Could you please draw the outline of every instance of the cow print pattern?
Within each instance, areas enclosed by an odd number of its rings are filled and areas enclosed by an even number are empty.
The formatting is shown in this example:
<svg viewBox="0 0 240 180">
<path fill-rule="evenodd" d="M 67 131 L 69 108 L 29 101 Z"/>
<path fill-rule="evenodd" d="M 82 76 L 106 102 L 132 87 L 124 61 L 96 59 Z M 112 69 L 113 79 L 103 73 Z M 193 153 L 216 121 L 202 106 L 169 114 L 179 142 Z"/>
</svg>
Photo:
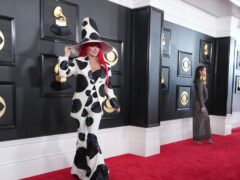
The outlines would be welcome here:
<svg viewBox="0 0 240 180">
<path fill-rule="evenodd" d="M 82 37 L 82 42 L 80 43 L 84 43 L 91 40 L 101 40 L 100 35 L 99 35 L 97 26 L 94 20 L 90 18 L 86 18 L 82 23 L 82 29 L 81 33 Z"/>
<path fill-rule="evenodd" d="M 82 105 L 80 100 L 78 99 L 74 99 L 73 102 L 72 109 L 72 113 L 76 113 L 81 109 Z"/>
<path fill-rule="evenodd" d="M 93 76 L 92 70 L 90 72 L 88 60 L 83 58 L 82 59 L 78 59 L 72 64 L 64 60 L 61 63 L 60 69 L 67 75 L 72 73 L 71 71 L 75 68 L 79 69 L 78 73 L 76 75 L 76 93 L 81 96 L 74 96 L 71 112 L 72 112 L 74 116 L 73 120 L 76 122 L 76 126 L 78 131 L 78 141 L 77 146 L 78 148 L 74 160 L 74 168 L 80 169 L 85 171 L 77 171 L 74 172 L 79 178 L 82 177 L 82 172 L 84 173 L 83 177 L 88 177 L 85 179 L 90 179 L 103 178 L 104 180 L 108 180 L 108 172 L 107 168 L 104 164 L 100 164 L 90 163 L 85 159 L 93 160 L 100 158 L 98 162 L 103 162 L 101 154 L 101 150 L 98 143 L 97 137 L 95 134 L 99 126 L 100 121 L 102 116 L 102 103 L 106 94 L 105 90 L 106 72 L 103 67 L 99 74 L 96 76 L 101 80 L 96 80 Z M 113 105 L 118 106 L 117 99 L 111 99 L 110 103 Z M 108 95 L 113 92 L 114 91 L 108 91 Z M 110 97 L 116 97 L 112 93 Z M 76 172 L 81 172 L 80 175 Z M 110 77 L 109 75 L 109 80 L 111 80 Z M 86 130 L 88 131 L 86 134 Z"/>
<path fill-rule="evenodd" d="M 63 70 L 67 70 L 68 68 L 68 62 L 66 61 L 62 61 L 60 65 L 60 68 Z"/>
<path fill-rule="evenodd" d="M 88 64 L 87 62 L 77 61 L 79 60 L 76 61 L 80 70 L 82 70 L 86 68 Z"/>
<path fill-rule="evenodd" d="M 76 86 L 76 92 L 81 92 L 85 90 L 88 86 L 88 83 L 87 79 L 84 75 L 80 74 L 77 75 Z"/>
</svg>

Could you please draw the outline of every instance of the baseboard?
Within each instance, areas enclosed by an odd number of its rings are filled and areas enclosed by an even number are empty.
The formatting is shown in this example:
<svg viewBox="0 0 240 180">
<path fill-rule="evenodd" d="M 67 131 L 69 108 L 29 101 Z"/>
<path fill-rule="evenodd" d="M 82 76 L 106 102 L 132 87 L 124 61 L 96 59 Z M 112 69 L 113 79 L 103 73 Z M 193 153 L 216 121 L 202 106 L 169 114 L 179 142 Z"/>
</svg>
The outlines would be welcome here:
<svg viewBox="0 0 240 180">
<path fill-rule="evenodd" d="M 137 127 L 129 126 L 129 150 L 130 153 L 133 154 L 146 157 L 149 156 L 160 153 L 160 127 L 145 128 L 141 128 Z"/>
<path fill-rule="evenodd" d="M 174 120 L 164 121 L 160 123 L 160 139 L 161 145 L 163 145 L 175 142 L 180 141 L 187 139 L 192 138 L 192 118 L 185 118 L 183 119 L 178 119 Z"/>
<path fill-rule="evenodd" d="M 228 115 L 228 118 L 231 120 L 232 128 L 239 128 L 240 126 L 240 112 L 234 112 L 230 115 Z"/>
</svg>

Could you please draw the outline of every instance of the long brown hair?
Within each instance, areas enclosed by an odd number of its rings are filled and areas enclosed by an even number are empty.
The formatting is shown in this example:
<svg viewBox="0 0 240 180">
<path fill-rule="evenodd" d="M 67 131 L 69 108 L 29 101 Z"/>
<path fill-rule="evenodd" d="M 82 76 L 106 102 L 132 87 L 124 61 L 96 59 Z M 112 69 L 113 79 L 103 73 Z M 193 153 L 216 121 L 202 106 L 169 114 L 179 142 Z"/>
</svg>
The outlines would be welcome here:
<svg viewBox="0 0 240 180">
<path fill-rule="evenodd" d="M 201 71 L 205 68 L 207 68 L 205 66 L 201 65 L 197 67 L 195 71 L 194 83 L 196 83 L 197 80 L 200 80 L 201 76 Z"/>
</svg>

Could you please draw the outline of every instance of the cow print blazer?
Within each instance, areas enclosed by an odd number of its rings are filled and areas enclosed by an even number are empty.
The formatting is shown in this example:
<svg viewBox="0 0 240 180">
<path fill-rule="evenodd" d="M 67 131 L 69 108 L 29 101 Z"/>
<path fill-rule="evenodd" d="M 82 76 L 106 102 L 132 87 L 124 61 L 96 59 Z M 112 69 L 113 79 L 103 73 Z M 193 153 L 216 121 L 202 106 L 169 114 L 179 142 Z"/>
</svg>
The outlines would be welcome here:
<svg viewBox="0 0 240 180">
<path fill-rule="evenodd" d="M 81 117 L 82 112 L 90 94 L 94 97 L 98 97 L 99 108 L 96 109 L 97 112 L 101 112 L 103 114 L 102 108 L 102 104 L 105 99 L 105 95 L 107 95 L 108 99 L 110 100 L 110 104 L 115 108 L 119 108 L 119 104 L 115 95 L 113 89 L 111 85 L 111 74 L 112 76 L 110 64 L 109 66 L 107 63 L 108 70 L 109 82 L 108 87 L 105 85 L 106 81 L 106 72 L 103 66 L 101 66 L 101 72 L 99 77 L 95 82 L 92 76 L 92 71 L 87 57 L 79 57 L 74 59 L 70 62 L 68 57 L 65 57 L 59 56 L 58 60 L 59 66 L 59 76 L 64 77 L 69 77 L 73 75 L 76 76 L 76 91 L 72 99 L 73 101 L 71 116 L 75 118 L 77 118 Z"/>
</svg>

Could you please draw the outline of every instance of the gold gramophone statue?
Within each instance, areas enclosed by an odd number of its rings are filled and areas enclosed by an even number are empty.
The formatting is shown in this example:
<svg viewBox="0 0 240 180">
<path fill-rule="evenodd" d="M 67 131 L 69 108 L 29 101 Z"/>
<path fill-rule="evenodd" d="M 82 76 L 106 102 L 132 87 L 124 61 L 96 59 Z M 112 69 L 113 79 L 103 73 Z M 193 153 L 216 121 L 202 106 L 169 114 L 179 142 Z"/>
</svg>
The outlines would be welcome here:
<svg viewBox="0 0 240 180">
<path fill-rule="evenodd" d="M 66 17 L 63 13 L 62 7 L 58 6 L 54 9 L 53 15 L 55 19 L 55 24 L 51 25 L 50 30 L 51 31 L 57 35 L 60 36 L 71 35 L 71 31 L 70 30 L 67 26 L 67 19 Z"/>
<path fill-rule="evenodd" d="M 67 20 L 62 11 L 62 8 L 59 6 L 57 6 L 54 10 L 55 24 L 62 27 L 66 27 L 67 25 Z"/>
<path fill-rule="evenodd" d="M 208 60 L 209 58 L 209 45 L 206 43 L 205 42 L 203 49 L 203 58 L 204 60 Z"/>
<path fill-rule="evenodd" d="M 67 78 L 65 77 L 63 77 L 59 76 L 59 65 L 57 64 L 55 64 L 53 70 L 54 75 L 54 79 L 52 83 L 51 82 L 51 87 L 56 90 L 62 90 L 66 89 L 71 88 L 71 85 L 67 82 Z"/>
<path fill-rule="evenodd" d="M 209 51 L 208 44 L 205 44 L 204 47 L 204 55 L 207 56 L 209 55 Z"/>
<path fill-rule="evenodd" d="M 165 88 L 166 87 L 165 82 L 164 76 L 162 72 L 161 75 L 161 88 Z"/>
</svg>

